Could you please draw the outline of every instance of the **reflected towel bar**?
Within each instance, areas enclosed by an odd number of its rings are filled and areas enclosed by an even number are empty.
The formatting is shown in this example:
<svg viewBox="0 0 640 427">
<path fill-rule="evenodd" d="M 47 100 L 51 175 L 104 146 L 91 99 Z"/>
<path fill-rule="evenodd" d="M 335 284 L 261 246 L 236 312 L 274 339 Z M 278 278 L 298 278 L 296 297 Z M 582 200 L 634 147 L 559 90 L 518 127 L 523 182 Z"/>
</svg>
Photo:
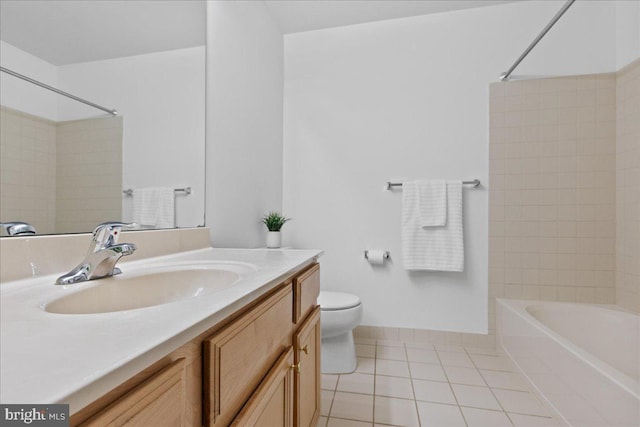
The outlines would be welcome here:
<svg viewBox="0 0 640 427">
<path fill-rule="evenodd" d="M 462 183 L 465 185 L 470 185 L 474 187 L 474 188 L 479 186 L 481 182 L 477 179 L 475 179 L 471 181 L 463 181 Z M 403 183 L 395 183 L 388 181 L 387 184 L 387 190 L 391 190 L 392 187 L 402 187 Z"/>
<path fill-rule="evenodd" d="M 192 191 L 191 187 L 186 187 L 184 188 L 176 188 L 174 189 L 174 193 L 185 193 L 186 195 L 190 195 Z M 134 191 L 133 189 L 125 189 L 127 190 L 123 190 L 124 195 L 128 196 L 132 196 Z"/>
</svg>

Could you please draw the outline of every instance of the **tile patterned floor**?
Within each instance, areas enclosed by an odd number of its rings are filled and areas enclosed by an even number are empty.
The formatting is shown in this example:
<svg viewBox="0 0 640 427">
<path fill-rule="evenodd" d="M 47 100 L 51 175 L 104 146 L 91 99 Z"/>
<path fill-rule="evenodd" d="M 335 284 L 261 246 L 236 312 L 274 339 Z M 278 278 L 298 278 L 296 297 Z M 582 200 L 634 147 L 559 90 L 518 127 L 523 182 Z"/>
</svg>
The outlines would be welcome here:
<svg viewBox="0 0 640 427">
<path fill-rule="evenodd" d="M 558 426 L 564 425 L 552 417 L 552 412 L 529 388 L 525 380 L 515 369 L 507 358 L 490 349 L 477 349 L 446 345 L 389 341 L 368 339 L 356 339 L 358 366 L 356 372 L 346 375 L 322 375 L 322 408 L 318 427 L 402 426 L 465 427 L 490 427 L 513 426 L 517 427 Z"/>
</svg>

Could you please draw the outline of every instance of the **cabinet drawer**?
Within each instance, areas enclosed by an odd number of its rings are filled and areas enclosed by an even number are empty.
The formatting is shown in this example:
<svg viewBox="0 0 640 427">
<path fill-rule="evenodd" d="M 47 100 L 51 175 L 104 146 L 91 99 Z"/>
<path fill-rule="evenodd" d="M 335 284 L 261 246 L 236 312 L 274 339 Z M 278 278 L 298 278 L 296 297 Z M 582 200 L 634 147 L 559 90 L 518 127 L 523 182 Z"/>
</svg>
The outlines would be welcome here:
<svg viewBox="0 0 640 427">
<path fill-rule="evenodd" d="M 176 427 L 184 426 L 185 401 L 184 372 L 184 359 L 179 359 L 172 363 L 94 416 L 80 425 L 84 427 L 123 426 L 131 427 L 138 426 Z"/>
<path fill-rule="evenodd" d="M 304 319 L 307 315 L 316 305 L 320 290 L 320 268 L 319 264 L 315 264 L 298 276 L 294 278 L 293 282 L 294 300 L 294 316 L 293 321 L 297 324 L 300 320 Z"/>
<path fill-rule="evenodd" d="M 288 427 L 292 426 L 293 404 L 293 350 L 290 346 L 288 351 L 280 357 L 278 361 L 268 374 L 232 424 L 232 426 L 269 426 Z"/>
<path fill-rule="evenodd" d="M 290 286 L 284 286 L 248 313 L 241 317 L 213 336 L 204 341 L 204 392 L 205 426 L 226 426 L 238 413 L 277 359 L 290 345 L 292 329 L 292 291 Z"/>
</svg>

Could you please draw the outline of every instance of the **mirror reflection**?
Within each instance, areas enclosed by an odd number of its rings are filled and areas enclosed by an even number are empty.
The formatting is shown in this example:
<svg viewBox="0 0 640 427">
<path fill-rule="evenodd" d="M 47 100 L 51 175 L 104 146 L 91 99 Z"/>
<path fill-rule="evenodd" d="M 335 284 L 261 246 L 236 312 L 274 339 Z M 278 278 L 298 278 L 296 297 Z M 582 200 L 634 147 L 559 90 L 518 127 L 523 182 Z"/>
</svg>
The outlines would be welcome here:
<svg viewBox="0 0 640 427">
<path fill-rule="evenodd" d="M 0 73 L 1 135 L 0 223 L 20 221 L 33 225 L 39 234 L 90 232 L 98 223 L 110 220 L 135 221 L 145 228 L 194 227 L 204 222 L 205 1 L 112 1 L 90 2 L 64 1 L 1 1 L 0 6 L 0 62 L 3 67 L 120 113 L 116 117 L 5 73 Z M 4 226 L 2 236 L 12 227 Z M 172 191 L 187 188 L 191 191 Z"/>
</svg>

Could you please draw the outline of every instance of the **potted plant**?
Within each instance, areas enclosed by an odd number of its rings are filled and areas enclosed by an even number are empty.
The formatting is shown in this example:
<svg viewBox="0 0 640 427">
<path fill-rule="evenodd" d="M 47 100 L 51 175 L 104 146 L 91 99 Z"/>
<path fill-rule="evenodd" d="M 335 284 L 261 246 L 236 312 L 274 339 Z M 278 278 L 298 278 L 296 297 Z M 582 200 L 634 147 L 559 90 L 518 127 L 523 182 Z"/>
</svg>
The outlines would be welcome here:
<svg viewBox="0 0 640 427">
<path fill-rule="evenodd" d="M 266 225 L 268 230 L 267 239 L 267 248 L 279 248 L 281 244 L 281 236 L 280 231 L 282 227 L 291 218 L 286 218 L 278 212 L 271 211 L 263 217 L 261 222 Z"/>
</svg>

